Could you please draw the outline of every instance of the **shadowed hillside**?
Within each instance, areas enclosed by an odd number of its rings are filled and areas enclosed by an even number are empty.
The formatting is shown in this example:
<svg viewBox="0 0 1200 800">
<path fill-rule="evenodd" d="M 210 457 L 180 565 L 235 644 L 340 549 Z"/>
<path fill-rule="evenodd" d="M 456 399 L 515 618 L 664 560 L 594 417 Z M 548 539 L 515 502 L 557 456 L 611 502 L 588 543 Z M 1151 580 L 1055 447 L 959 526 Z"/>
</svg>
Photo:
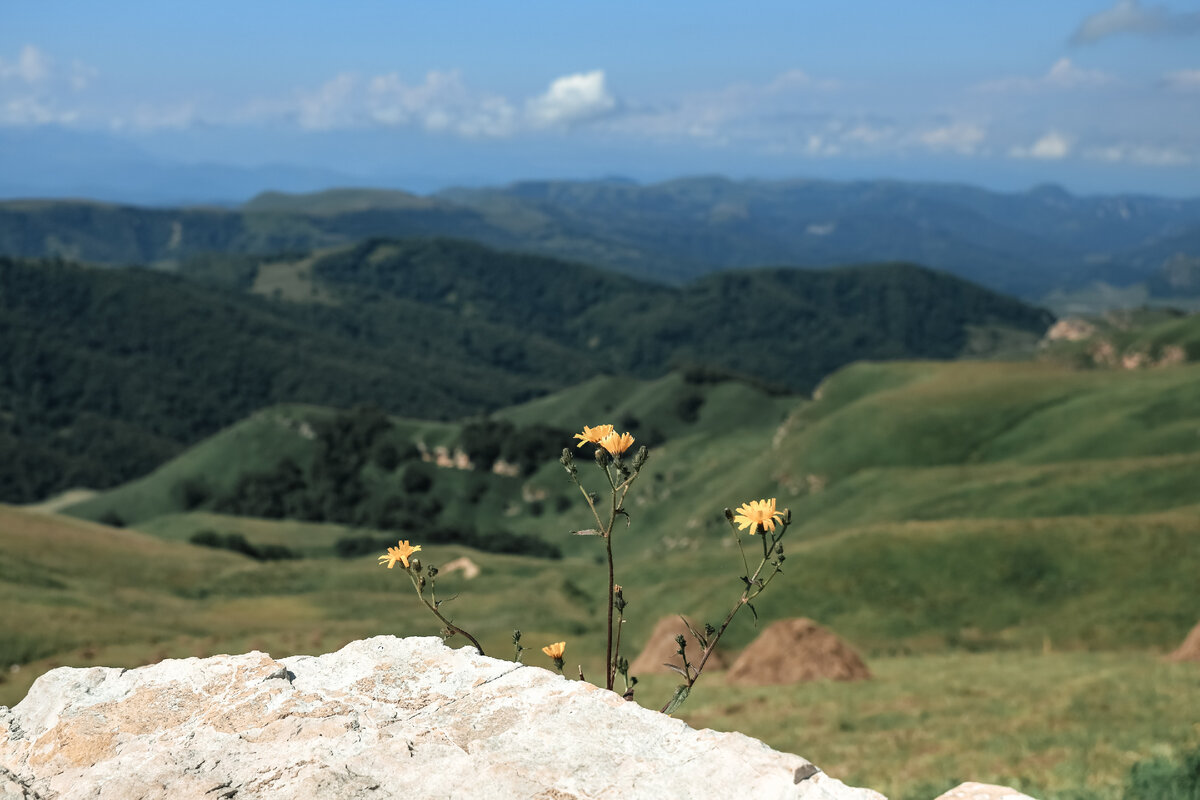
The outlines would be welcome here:
<svg viewBox="0 0 1200 800">
<path fill-rule="evenodd" d="M 602 372 L 652 377 L 683 364 L 715 367 L 801 390 L 847 362 L 863 358 L 956 357 L 980 327 L 1015 332 L 1032 342 L 1051 320 L 1046 313 L 945 275 L 900 264 L 829 271 L 751 271 L 707 278 L 690 287 L 671 288 L 552 259 L 493 251 L 478 245 L 446 240 L 374 241 L 295 262 L 212 258 L 190 262 L 183 276 L 139 269 L 110 270 L 50 261 L 0 260 L 0 330 L 9 349 L 8 368 L 0 374 L 0 442 L 16 456 L 0 464 L 0 498 L 26 503 L 75 485 L 104 488 L 143 474 L 185 446 L 265 406 L 285 401 L 347 407 L 368 403 L 407 416 L 449 419 L 506 406 Z M 259 280 L 266 269 L 297 302 L 258 295 Z"/>
</svg>

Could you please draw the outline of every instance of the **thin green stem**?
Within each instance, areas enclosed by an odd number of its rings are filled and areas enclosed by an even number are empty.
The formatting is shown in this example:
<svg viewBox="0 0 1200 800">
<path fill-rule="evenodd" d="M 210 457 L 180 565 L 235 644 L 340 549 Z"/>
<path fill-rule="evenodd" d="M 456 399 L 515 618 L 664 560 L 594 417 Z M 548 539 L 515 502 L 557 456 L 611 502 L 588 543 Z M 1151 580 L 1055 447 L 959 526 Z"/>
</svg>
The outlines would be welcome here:
<svg viewBox="0 0 1200 800">
<path fill-rule="evenodd" d="M 606 683 L 606 689 L 612 690 L 615 677 L 615 667 L 613 659 L 613 610 L 615 571 L 612 550 L 612 534 L 617 514 L 617 494 L 609 471 L 606 467 L 604 470 L 612 487 L 611 502 L 611 514 L 608 528 L 605 532 L 605 538 L 608 567 L 607 640 Z"/>
<path fill-rule="evenodd" d="M 769 546 L 767 542 L 767 533 L 763 532 L 763 542 L 764 556 L 752 575 L 747 575 L 748 584 L 721 625 L 710 639 L 694 669 L 687 669 L 685 664 L 687 686 L 689 690 L 698 680 L 710 656 L 722 636 L 740 609 L 758 597 L 781 570 L 776 564 L 774 570 L 760 585 L 759 577 L 769 561 L 770 554 L 782 539 L 789 523 L 781 523 L 778 535 L 772 535 Z M 660 710 L 664 714 L 672 702 L 668 700 Z"/>
<path fill-rule="evenodd" d="M 409 577 L 412 582 L 420 600 L 448 629 L 463 636 L 470 641 L 477 650 L 480 655 L 485 655 L 483 648 L 475 638 L 468 632 L 454 624 L 443 615 L 440 612 L 435 604 L 430 602 L 424 595 L 418 583 L 418 578 L 409 571 Z"/>
</svg>

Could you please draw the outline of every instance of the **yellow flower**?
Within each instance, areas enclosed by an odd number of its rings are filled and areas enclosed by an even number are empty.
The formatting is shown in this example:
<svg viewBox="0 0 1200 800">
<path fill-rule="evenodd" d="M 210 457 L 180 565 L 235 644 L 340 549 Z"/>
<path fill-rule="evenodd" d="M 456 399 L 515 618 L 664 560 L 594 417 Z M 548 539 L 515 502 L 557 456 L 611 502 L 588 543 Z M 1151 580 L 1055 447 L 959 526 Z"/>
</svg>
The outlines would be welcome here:
<svg viewBox="0 0 1200 800">
<path fill-rule="evenodd" d="M 542 648 L 544 653 L 551 658 L 557 660 L 561 659 L 565 650 L 565 642 L 558 642 Z"/>
<path fill-rule="evenodd" d="M 633 436 L 627 432 L 619 435 L 614 432 L 610 432 L 607 436 L 600 440 L 599 444 L 613 456 L 617 456 L 623 454 L 633 444 L 635 440 Z"/>
<path fill-rule="evenodd" d="M 776 498 L 751 501 L 737 508 L 734 520 L 742 530 L 749 528 L 752 535 L 762 530 L 774 531 L 777 519 L 782 518 L 782 512 L 776 511 Z"/>
<path fill-rule="evenodd" d="M 581 448 L 584 444 L 589 442 L 594 444 L 598 443 L 613 432 L 613 427 L 610 423 L 592 428 L 585 425 L 582 433 L 576 434 L 574 438 L 581 439 L 577 446 Z"/>
<path fill-rule="evenodd" d="M 400 540 L 397 547 L 389 547 L 386 554 L 378 558 L 381 565 L 385 562 L 388 569 L 392 569 L 397 561 L 401 562 L 406 569 L 410 566 L 409 557 L 414 553 L 421 550 L 421 546 L 411 546 L 408 540 Z"/>
</svg>

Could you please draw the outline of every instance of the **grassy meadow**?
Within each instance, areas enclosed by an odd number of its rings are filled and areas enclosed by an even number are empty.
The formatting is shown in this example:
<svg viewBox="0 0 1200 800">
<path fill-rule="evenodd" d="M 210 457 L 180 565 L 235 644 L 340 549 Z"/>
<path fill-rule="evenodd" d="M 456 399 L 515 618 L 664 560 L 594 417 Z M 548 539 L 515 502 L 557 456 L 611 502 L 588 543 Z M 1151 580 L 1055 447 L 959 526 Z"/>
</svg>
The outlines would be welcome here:
<svg viewBox="0 0 1200 800">
<path fill-rule="evenodd" d="M 1163 661 L 1200 617 L 1200 365 L 1134 371 L 1074 370 L 1051 362 L 857 363 L 835 373 L 809 399 L 726 378 L 690 379 L 678 372 L 654 381 L 604 377 L 494 414 L 492 421 L 570 430 L 609 421 L 654 444 L 630 499 L 631 527 L 616 534 L 617 578 L 629 602 L 625 653 L 635 656 L 658 618 L 676 612 L 716 624 L 740 592 L 740 562 L 721 509 L 772 495 L 793 512 L 784 572 L 758 603 L 759 628 L 746 613 L 729 629 L 721 647 L 740 651 L 771 620 L 808 615 L 862 652 L 875 677 L 870 682 L 761 687 L 726 686 L 724 673 L 706 673 L 679 715 L 694 725 L 741 731 L 811 759 L 837 777 L 901 798 L 930 797 L 967 778 L 1011 784 L 1042 798 L 1120 798 L 1131 765 L 1148 757 L 1179 755 L 1200 745 L 1200 664 Z M 19 666 L 1 673 L 0 704 L 15 704 L 38 674 L 54 665 L 138 665 L 164 658 L 264 649 L 276 656 L 325 652 L 370 634 L 437 635 L 438 623 L 417 604 L 404 573 L 379 568 L 374 554 L 339 559 L 334 542 L 352 536 L 397 537 L 354 521 L 305 521 L 229 516 L 183 488 L 201 483 L 216 494 L 249 472 L 312 456 L 312 428 L 333 411 L 289 405 L 265 410 L 194 447 L 144 478 L 51 514 L 0 506 L 0 664 Z M 545 465 L 520 476 L 437 468 L 423 496 L 437 501 L 439 520 L 485 527 L 486 521 L 557 544 L 562 558 L 533 558 L 414 539 L 425 563 L 442 565 L 465 556 L 481 569 L 477 578 L 447 571 L 437 581 L 454 621 L 479 637 L 489 655 L 512 658 L 512 628 L 524 631 L 525 662 L 548 667 L 540 645 L 566 639 L 568 669 L 602 676 L 606 582 L 601 541 L 566 533 L 588 525 L 586 507 L 555 459 L 566 440 L 545 454 Z M 302 557 L 273 563 L 187 543 L 198 531 L 236 532 L 255 545 L 284 545 Z M 427 448 L 460 446 L 468 425 L 396 420 L 387 435 Z M 371 461 L 360 475 L 368 496 L 402 484 L 413 462 L 386 467 Z M 646 676 L 636 699 L 655 708 L 670 695 L 670 677 Z M 577 450 L 580 476 L 596 492 L 600 488 L 588 448 Z"/>
</svg>

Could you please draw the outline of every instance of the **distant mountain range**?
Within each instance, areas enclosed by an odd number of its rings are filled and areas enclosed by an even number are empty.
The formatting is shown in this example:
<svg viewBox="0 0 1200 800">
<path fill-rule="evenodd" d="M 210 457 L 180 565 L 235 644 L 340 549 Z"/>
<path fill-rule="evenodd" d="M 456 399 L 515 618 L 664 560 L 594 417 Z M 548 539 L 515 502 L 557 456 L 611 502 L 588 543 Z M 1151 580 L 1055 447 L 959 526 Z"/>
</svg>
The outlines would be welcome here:
<svg viewBox="0 0 1200 800">
<path fill-rule="evenodd" d="M 901 263 L 824 271 L 784 269 L 716 272 L 678 288 L 541 256 L 499 252 L 474 243 L 440 239 L 372 240 L 322 254 L 270 261 L 242 256 L 195 257 L 180 263 L 178 272 L 91 268 L 59 261 L 0 259 L 0 338 L 6 349 L 0 387 L 0 501 L 30 501 L 71 485 L 108 486 L 147 471 L 184 446 L 267 405 L 286 401 L 347 407 L 367 403 L 404 415 L 451 419 L 511 404 L 601 373 L 653 377 L 680 366 L 744 375 L 771 387 L 806 389 L 840 366 L 859 359 L 948 358 L 1020 340 L 1030 346 L 1052 321 L 1048 313 L 948 275 Z"/>
<path fill-rule="evenodd" d="M 172 266 L 188 256 L 206 252 L 268 254 L 344 245 L 369 237 L 444 236 L 474 240 L 500 249 L 530 252 L 611 268 L 648 280 L 679 284 L 715 270 L 763 266 L 820 267 L 879 261 L 907 261 L 946 271 L 996 290 L 1039 302 L 1051 294 L 1060 299 L 1096 283 L 1142 287 L 1149 297 L 1174 298 L 1200 296 L 1200 198 L 1184 200 L 1138 196 L 1077 197 L 1051 185 L 1012 195 L 965 186 L 893 182 L 745 181 L 700 177 L 644 186 L 626 180 L 527 182 L 496 188 L 448 190 L 424 197 L 392 190 L 344 189 L 305 194 L 263 193 L 238 208 L 148 208 L 75 201 L 12 201 L 0 203 L 0 254 L 30 258 L 59 256 L 94 263 Z"/>
</svg>

